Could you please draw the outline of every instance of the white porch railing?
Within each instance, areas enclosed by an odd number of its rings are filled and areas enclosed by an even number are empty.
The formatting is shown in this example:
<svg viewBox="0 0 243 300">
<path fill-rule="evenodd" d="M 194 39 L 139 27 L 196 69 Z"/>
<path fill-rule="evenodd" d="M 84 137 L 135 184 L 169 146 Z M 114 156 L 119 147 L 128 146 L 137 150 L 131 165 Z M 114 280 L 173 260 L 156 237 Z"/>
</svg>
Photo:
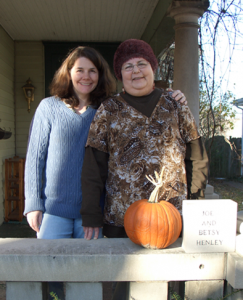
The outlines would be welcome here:
<svg viewBox="0 0 243 300">
<path fill-rule="evenodd" d="M 243 257 L 236 252 L 232 253 L 198 253 L 190 254 L 186 253 L 181 246 L 181 238 L 172 245 L 166 249 L 158 250 L 149 250 L 134 244 L 128 239 L 102 239 L 87 241 L 82 239 L 45 240 L 31 239 L 0 239 L 0 281 L 6 281 L 6 300 L 42 300 L 42 282 L 53 281 L 59 281 L 66 282 L 66 300 L 102 300 L 102 282 L 121 281 L 130 281 L 130 286 L 127 299 L 146 300 L 161 300 L 168 299 L 168 281 L 185 281 L 185 293 L 191 299 L 195 300 L 219 297 L 223 295 L 225 279 L 228 283 L 228 290 L 243 288 Z M 230 299 L 243 299 L 243 294 L 238 298 Z"/>
</svg>

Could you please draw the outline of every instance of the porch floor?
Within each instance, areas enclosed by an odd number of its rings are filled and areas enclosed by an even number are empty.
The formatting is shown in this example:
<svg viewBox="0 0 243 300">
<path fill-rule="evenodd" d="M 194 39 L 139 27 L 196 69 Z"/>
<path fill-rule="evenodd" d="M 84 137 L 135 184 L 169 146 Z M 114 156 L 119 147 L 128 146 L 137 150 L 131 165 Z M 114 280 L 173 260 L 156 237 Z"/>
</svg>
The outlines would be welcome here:
<svg viewBox="0 0 243 300">
<path fill-rule="evenodd" d="M 0 227 L 0 238 L 36 238 L 36 234 L 29 226 L 27 222 L 26 218 L 23 218 L 22 222 L 14 221 L 4 222 Z"/>
</svg>

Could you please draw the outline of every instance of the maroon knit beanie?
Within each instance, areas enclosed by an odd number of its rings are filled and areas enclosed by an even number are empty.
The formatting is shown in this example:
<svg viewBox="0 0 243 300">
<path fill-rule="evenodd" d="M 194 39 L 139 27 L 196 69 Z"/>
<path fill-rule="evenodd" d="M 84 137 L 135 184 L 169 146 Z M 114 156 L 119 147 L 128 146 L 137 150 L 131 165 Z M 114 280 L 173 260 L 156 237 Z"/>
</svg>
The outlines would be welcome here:
<svg viewBox="0 0 243 300">
<path fill-rule="evenodd" d="M 113 66 L 116 77 L 121 81 L 122 81 L 121 70 L 123 64 L 127 61 L 132 58 L 136 58 L 141 57 L 148 61 L 150 63 L 153 70 L 154 71 L 156 70 L 158 66 L 158 62 L 156 56 L 155 56 L 151 47 L 149 44 L 141 40 L 133 39 L 128 39 L 120 44 L 115 53 L 113 62 Z"/>
</svg>

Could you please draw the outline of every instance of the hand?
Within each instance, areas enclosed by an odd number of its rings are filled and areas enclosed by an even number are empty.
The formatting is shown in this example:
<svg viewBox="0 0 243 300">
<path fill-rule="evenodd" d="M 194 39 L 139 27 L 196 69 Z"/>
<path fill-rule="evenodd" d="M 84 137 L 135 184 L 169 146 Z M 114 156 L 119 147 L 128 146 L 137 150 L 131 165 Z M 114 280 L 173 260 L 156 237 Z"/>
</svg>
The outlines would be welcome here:
<svg viewBox="0 0 243 300">
<path fill-rule="evenodd" d="M 173 92 L 172 95 L 172 96 L 176 101 L 180 101 L 181 104 L 187 105 L 186 97 L 185 96 L 180 90 L 176 90 L 174 91 L 173 89 L 169 88 L 165 90 Z"/>
<path fill-rule="evenodd" d="M 87 240 L 91 240 L 93 233 L 94 231 L 94 239 L 98 239 L 99 233 L 99 229 L 101 228 L 97 227 L 83 227 L 84 233 L 85 233 L 84 238 Z"/>
<path fill-rule="evenodd" d="M 37 232 L 39 232 L 39 228 L 41 224 L 42 220 L 43 212 L 41 211 L 32 211 L 27 214 L 27 220 L 31 228 Z"/>
</svg>

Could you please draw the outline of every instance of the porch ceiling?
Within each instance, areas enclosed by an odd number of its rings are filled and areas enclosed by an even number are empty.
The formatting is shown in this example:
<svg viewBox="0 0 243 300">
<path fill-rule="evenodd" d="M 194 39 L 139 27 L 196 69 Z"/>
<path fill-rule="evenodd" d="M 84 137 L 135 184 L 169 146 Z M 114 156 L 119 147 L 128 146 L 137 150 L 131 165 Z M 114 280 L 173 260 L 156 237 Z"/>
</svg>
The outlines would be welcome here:
<svg viewBox="0 0 243 300">
<path fill-rule="evenodd" d="M 56 40 L 76 41 L 78 40 L 107 42 L 124 40 L 131 37 L 137 38 L 141 37 L 149 21 L 159 0 L 123 0 L 121 1 L 115 0 L 27 0 L 23 1 L 15 0 L 0 1 L 0 16 L 1 24 L 11 37 L 15 40 Z"/>
<path fill-rule="evenodd" d="M 9 0 L 5 1 L 0 1 L 0 23 L 13 40 L 30 41 L 35 41 L 39 40 L 46 41 L 79 41 L 102 42 L 118 42 L 130 38 L 142 38 L 148 42 L 154 44 L 158 44 L 154 40 L 159 29 L 163 25 L 165 13 L 172 0 L 27 0 L 23 1 L 15 0 Z"/>
</svg>

